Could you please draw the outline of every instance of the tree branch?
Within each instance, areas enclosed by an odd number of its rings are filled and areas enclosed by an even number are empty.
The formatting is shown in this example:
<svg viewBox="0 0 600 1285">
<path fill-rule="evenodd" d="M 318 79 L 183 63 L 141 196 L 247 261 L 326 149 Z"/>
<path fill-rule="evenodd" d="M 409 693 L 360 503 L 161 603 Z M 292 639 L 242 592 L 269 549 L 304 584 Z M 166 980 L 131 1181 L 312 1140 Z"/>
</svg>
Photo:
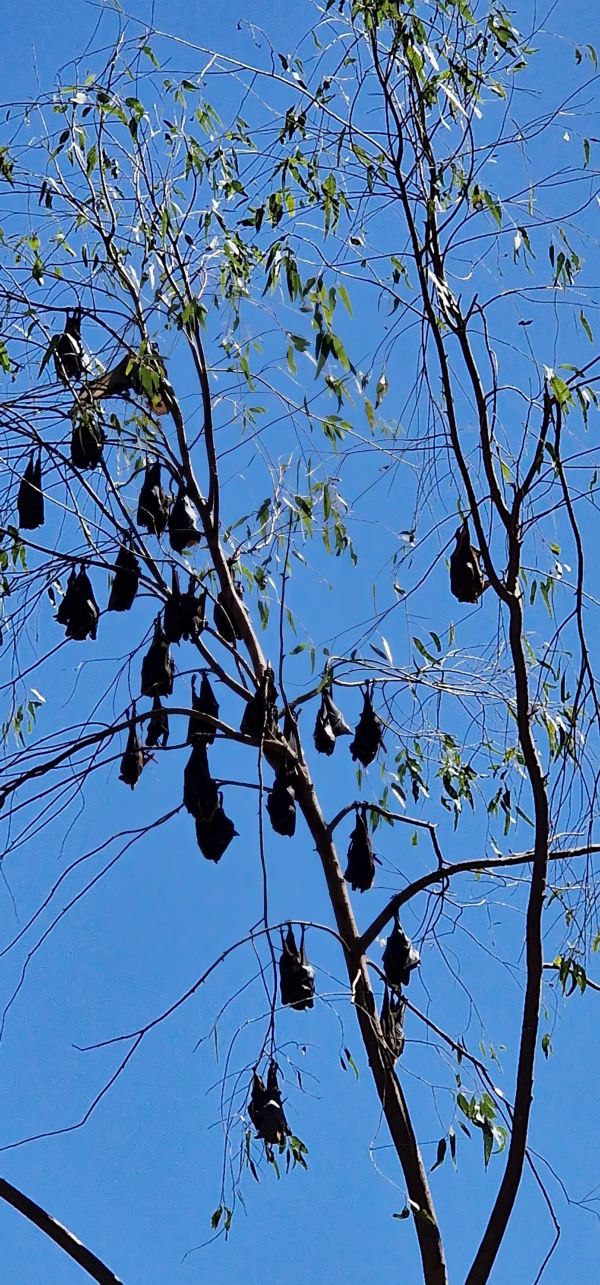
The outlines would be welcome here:
<svg viewBox="0 0 600 1285">
<path fill-rule="evenodd" d="M 4 1178 L 0 1178 L 0 1197 L 14 1208 L 52 1240 L 75 1262 L 85 1270 L 91 1278 L 103 1285 L 122 1285 L 120 1279 L 89 1249 L 65 1227 L 39 1205 Z"/>
</svg>

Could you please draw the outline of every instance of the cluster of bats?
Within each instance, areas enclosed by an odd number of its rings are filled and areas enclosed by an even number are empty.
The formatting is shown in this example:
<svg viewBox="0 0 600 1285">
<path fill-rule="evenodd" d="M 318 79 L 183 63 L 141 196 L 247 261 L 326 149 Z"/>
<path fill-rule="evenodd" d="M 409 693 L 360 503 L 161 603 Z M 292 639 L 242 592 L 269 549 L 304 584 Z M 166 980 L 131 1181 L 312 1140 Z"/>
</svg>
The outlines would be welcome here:
<svg viewBox="0 0 600 1285">
<path fill-rule="evenodd" d="M 128 350 L 111 370 L 83 384 L 78 391 L 71 415 L 72 423 L 70 463 L 77 471 L 94 469 L 101 463 L 105 441 L 100 405 L 106 398 L 136 395 L 144 400 L 149 411 L 162 415 L 169 411 L 169 398 L 165 367 L 158 353 L 149 352 L 142 363 L 137 355 Z M 171 546 L 178 554 L 199 542 L 201 537 L 196 509 L 182 484 L 175 499 L 162 489 L 160 463 L 148 464 L 139 498 L 137 522 L 152 534 L 161 536 L 167 526 Z M 57 378 L 66 385 L 78 383 L 83 377 L 85 366 L 81 335 L 81 309 L 76 309 L 67 316 L 64 332 L 53 337 L 42 366 L 52 354 Z M 20 483 L 17 500 L 19 525 L 22 529 L 35 530 L 44 524 L 44 504 L 41 451 L 33 451 Z M 154 388 L 151 392 L 143 387 L 142 367 Z"/>
<path fill-rule="evenodd" d="M 409 984 L 411 972 L 420 964 L 419 954 L 402 928 L 396 914 L 393 929 L 387 941 L 382 958 L 383 970 L 386 983 L 380 1021 L 387 1053 L 392 1064 L 402 1055 L 405 1041 L 404 1020 L 406 1001 L 401 989 Z M 278 1065 L 271 1059 L 269 1063 L 265 1082 L 255 1068 L 250 1088 L 249 1116 L 258 1137 L 264 1142 L 267 1156 L 272 1159 L 274 1145 L 282 1151 L 291 1132 L 286 1117 L 278 1080 Z M 299 947 L 290 923 L 284 936 L 282 931 L 282 951 L 279 961 L 280 992 L 282 1004 L 298 1010 L 310 1009 L 314 1006 L 315 986 L 314 970 L 307 960 L 304 943 L 305 927 L 301 928 L 301 938 Z"/>
<path fill-rule="evenodd" d="M 170 645 L 197 639 L 205 626 L 206 593 L 192 573 L 187 590 L 181 591 L 177 570 L 173 568 L 170 594 L 155 621 L 153 638 L 141 666 L 141 695 L 153 699 L 144 745 L 140 741 L 135 703 L 129 711 L 127 743 L 120 763 L 120 779 L 133 789 L 142 775 L 149 751 L 168 742 L 169 719 L 160 697 L 171 696 L 176 672 Z M 238 832 L 223 808 L 223 794 L 210 772 L 208 748 L 214 741 L 220 708 L 206 671 L 202 673 L 199 690 L 193 677 L 187 740 L 191 752 L 184 770 L 183 804 L 194 820 L 198 847 L 205 858 L 217 863 Z M 95 469 L 101 460 L 105 440 L 98 403 L 106 397 L 139 395 L 157 415 L 169 410 L 169 390 L 161 358 L 150 357 L 156 377 L 151 394 L 142 384 L 139 365 L 129 352 L 116 367 L 81 387 L 72 414 L 71 462 L 76 469 Z M 171 547 L 180 554 L 201 540 L 198 514 L 183 485 L 174 499 L 162 489 L 160 463 L 148 462 L 138 500 L 137 524 L 158 538 L 167 530 Z M 338 737 L 354 736 L 349 746 L 353 760 L 366 767 L 373 762 L 383 741 L 383 726 L 373 706 L 374 682 L 363 687 L 363 706 L 354 734 L 334 702 L 330 679 L 324 685 L 313 731 L 316 751 L 331 757 Z M 421 959 L 396 918 L 382 957 L 385 989 L 380 1021 L 391 1062 L 403 1053 L 405 1000 L 402 991 Z M 269 1155 L 276 1144 L 282 1149 L 291 1133 L 285 1116 L 275 1060 L 270 1059 L 265 1082 L 255 1069 L 252 1077 L 249 1116 Z M 315 973 L 306 956 L 304 926 L 298 946 L 291 923 L 282 935 L 279 977 L 281 1004 L 300 1011 L 314 1007 Z M 56 617 L 69 639 L 95 639 L 100 612 L 85 564 L 73 565 Z M 284 729 L 285 746 L 265 804 L 274 832 L 292 838 L 296 825 L 296 773 L 288 748 L 299 748 L 294 721 L 286 710 Z M 467 520 L 456 532 L 456 547 L 450 559 L 450 588 L 459 602 L 476 603 L 485 588 L 479 551 L 471 545 Z M 245 705 L 239 731 L 255 741 L 278 732 L 277 693 L 272 670 L 268 665 L 256 690 Z M 364 805 L 357 805 L 355 825 L 350 838 L 345 876 L 354 891 L 365 892 L 373 886 L 376 864 Z M 124 534 L 116 557 L 107 610 L 119 612 L 130 611 L 139 589 L 140 567 L 129 536 Z M 50 344 L 57 376 L 66 385 L 81 380 L 84 372 L 80 309 L 68 315 L 64 332 Z M 33 530 L 44 524 L 41 450 L 33 451 L 21 480 L 17 500 L 20 528 Z M 221 638 L 234 647 L 240 635 L 220 592 L 213 605 L 214 626 Z"/>
<path fill-rule="evenodd" d="M 140 358 L 128 350 L 112 369 L 85 383 L 78 392 L 72 413 L 71 463 L 77 470 L 96 469 L 102 458 L 105 438 L 99 404 L 107 398 L 135 395 L 145 400 L 148 410 L 160 416 L 168 413 L 170 404 L 168 383 L 164 363 L 158 353 L 150 350 L 142 364 L 152 386 L 151 391 L 144 387 Z M 201 537 L 196 510 L 183 485 L 174 501 L 162 488 L 160 463 L 148 464 L 139 498 L 137 521 L 153 534 L 161 537 L 167 525 L 171 546 L 178 554 L 199 542 Z M 480 552 L 471 543 L 466 519 L 455 534 L 456 546 L 450 558 L 450 589 L 459 602 L 476 603 L 486 587 L 482 570 Z M 86 369 L 81 334 L 81 308 L 67 314 L 64 331 L 53 337 L 42 366 L 52 355 L 57 378 L 68 386 L 80 382 Z M 17 501 L 19 525 L 22 529 L 35 530 L 44 524 L 44 500 L 42 480 L 41 451 L 33 451 L 20 483 Z M 333 752 L 336 737 L 350 732 L 343 720 L 339 723 L 334 705 L 330 709 L 325 695 L 315 731 L 315 741 L 318 751 L 329 755 Z M 238 636 L 223 606 L 224 618 L 219 633 L 233 644 Z M 376 756 L 379 740 L 368 762 Z M 362 761 L 359 751 L 352 755 Z"/>
<path fill-rule="evenodd" d="M 198 513 L 183 484 L 179 486 L 177 496 L 173 499 L 161 486 L 161 463 L 151 462 L 146 465 L 144 480 L 138 497 L 137 524 L 153 535 L 161 536 L 167 527 L 169 542 L 174 551 L 181 554 L 201 541 Z M 33 450 L 20 482 L 17 498 L 18 526 L 24 530 L 35 530 L 44 525 L 45 517 L 41 456 L 41 450 Z M 81 441 L 85 442 L 86 459 L 91 458 L 88 448 L 91 438 L 100 429 L 97 421 L 88 418 L 75 429 L 75 439 L 79 444 L 71 454 L 71 463 L 78 468 L 93 467 L 83 463 L 83 447 L 80 453 Z"/>
</svg>

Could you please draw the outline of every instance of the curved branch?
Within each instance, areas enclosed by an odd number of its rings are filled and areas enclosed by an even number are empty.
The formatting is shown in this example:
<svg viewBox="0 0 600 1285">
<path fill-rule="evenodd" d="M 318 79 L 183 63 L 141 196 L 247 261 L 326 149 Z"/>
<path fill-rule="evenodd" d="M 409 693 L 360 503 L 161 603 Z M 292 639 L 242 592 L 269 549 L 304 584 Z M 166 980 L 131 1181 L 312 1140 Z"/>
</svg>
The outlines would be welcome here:
<svg viewBox="0 0 600 1285">
<path fill-rule="evenodd" d="M 357 949 L 362 953 L 366 952 L 390 920 L 400 908 L 418 894 L 435 884 L 446 881 L 455 875 L 466 873 L 477 873 L 489 870 L 498 870 L 531 863 L 536 859 L 533 851 L 499 858 L 484 858 L 467 860 L 426 873 L 406 886 L 403 890 L 394 895 L 361 936 Z M 600 844 L 579 847 L 548 854 L 548 860 L 567 860 L 600 852 Z"/>
<path fill-rule="evenodd" d="M 101 1260 L 64 1226 L 33 1200 L 4 1178 L 0 1178 L 0 1197 L 20 1213 L 60 1247 L 69 1257 L 86 1271 L 90 1277 L 102 1285 L 122 1285 L 121 1280 Z"/>
</svg>

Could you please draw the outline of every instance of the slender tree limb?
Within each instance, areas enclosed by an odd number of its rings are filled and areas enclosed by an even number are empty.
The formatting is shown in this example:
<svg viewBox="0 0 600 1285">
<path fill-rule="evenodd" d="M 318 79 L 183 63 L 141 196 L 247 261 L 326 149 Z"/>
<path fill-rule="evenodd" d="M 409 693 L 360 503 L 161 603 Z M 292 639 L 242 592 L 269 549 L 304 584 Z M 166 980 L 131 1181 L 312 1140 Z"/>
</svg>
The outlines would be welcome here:
<svg viewBox="0 0 600 1285">
<path fill-rule="evenodd" d="M 0 1178 L 0 1197 L 20 1213 L 55 1243 L 94 1280 L 101 1285 L 122 1285 L 121 1279 L 71 1232 L 38 1204 L 4 1178 Z"/>
<path fill-rule="evenodd" d="M 451 865 L 446 864 L 441 868 L 424 874 L 393 896 L 361 936 L 358 946 L 359 953 L 365 953 L 401 907 L 418 894 L 437 883 L 446 882 L 454 876 L 465 873 L 482 873 L 489 870 L 499 871 L 520 865 L 531 864 L 535 861 L 535 853 L 533 851 L 504 857 L 473 859 Z M 548 853 L 548 861 L 567 860 L 600 852 L 600 845 L 589 845 Z"/>
</svg>

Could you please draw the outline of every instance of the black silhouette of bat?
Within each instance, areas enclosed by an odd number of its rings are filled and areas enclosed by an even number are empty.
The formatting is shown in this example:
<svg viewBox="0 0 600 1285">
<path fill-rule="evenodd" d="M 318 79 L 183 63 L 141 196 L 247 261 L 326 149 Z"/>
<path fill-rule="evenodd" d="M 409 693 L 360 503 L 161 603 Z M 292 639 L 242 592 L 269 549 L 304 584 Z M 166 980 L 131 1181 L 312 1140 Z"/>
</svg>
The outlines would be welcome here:
<svg viewBox="0 0 600 1285">
<path fill-rule="evenodd" d="M 314 741 L 317 752 L 330 756 L 333 752 L 335 747 L 335 741 L 338 737 L 352 734 L 341 712 L 334 703 L 329 685 L 322 690 L 320 707 L 317 714 L 314 731 Z"/>
<path fill-rule="evenodd" d="M 211 776 L 208 761 L 206 742 L 198 740 L 193 744 L 192 751 L 184 770 L 183 803 L 188 812 L 196 819 L 205 824 L 210 821 L 219 806 L 219 793 L 217 785 Z"/>
<path fill-rule="evenodd" d="M 195 716 L 191 716 L 188 723 L 187 744 L 193 744 L 197 741 L 202 741 L 206 744 L 214 743 L 216 731 L 208 725 L 202 723 L 202 714 L 217 719 L 219 715 L 219 705 L 207 675 L 203 672 L 201 681 L 200 692 L 196 695 L 195 685 L 196 676 L 192 676 L 192 708 L 195 712 Z"/>
<path fill-rule="evenodd" d="M 184 550 L 200 542 L 202 535 L 198 525 L 198 513 L 189 496 L 185 487 L 180 486 L 177 497 L 169 513 L 168 522 L 169 539 L 171 546 L 177 553 L 182 554 Z"/>
<path fill-rule="evenodd" d="M 282 1004 L 298 1010 L 313 1008 L 315 990 L 314 969 L 308 964 L 304 947 L 305 930 L 302 926 L 300 949 L 297 945 L 291 924 L 289 924 L 286 937 L 281 932 L 282 944 L 282 953 L 279 960 L 280 992 Z"/>
<path fill-rule="evenodd" d="M 278 768 L 272 788 L 267 794 L 266 805 L 273 830 L 283 836 L 290 837 L 294 836 L 296 825 L 295 789 L 295 774 L 289 765 L 286 754 L 282 759 Z"/>
<path fill-rule="evenodd" d="M 272 669 L 268 664 L 263 673 L 257 690 L 247 703 L 241 721 L 240 730 L 243 735 L 257 739 L 261 739 L 264 734 L 272 734 L 276 726 L 277 720 L 276 700 L 277 696 Z"/>
<path fill-rule="evenodd" d="M 322 696 L 320 706 L 316 718 L 314 730 L 314 742 L 317 752 L 329 756 L 333 754 L 335 748 L 336 738 L 330 722 L 328 713 Z"/>
<path fill-rule="evenodd" d="M 357 809 L 355 826 L 351 836 L 347 857 L 348 863 L 344 878 L 351 884 L 352 889 L 364 892 L 372 887 L 375 876 L 375 863 L 370 835 L 368 828 L 366 813 L 366 808 Z"/>
<path fill-rule="evenodd" d="M 170 502 L 168 494 L 161 487 L 161 466 L 159 462 L 146 464 L 144 481 L 141 488 L 138 501 L 137 520 L 138 525 L 143 527 L 151 534 L 158 536 L 162 535 L 167 524 Z"/>
<path fill-rule="evenodd" d="M 402 1055 L 405 1043 L 404 1024 L 406 1001 L 402 996 L 394 991 L 390 992 L 386 985 L 380 1017 L 380 1023 L 389 1054 L 393 1063 Z"/>
<path fill-rule="evenodd" d="M 140 572 L 140 564 L 128 541 L 126 536 L 124 541 L 120 547 L 115 563 L 115 574 L 111 587 L 107 609 L 111 611 L 122 612 L 130 610 L 138 591 Z"/>
<path fill-rule="evenodd" d="M 85 567 L 82 563 L 78 573 L 74 568 L 70 572 L 65 593 L 56 614 L 56 620 L 65 626 L 65 636 L 75 640 L 96 639 L 99 610 Z"/>
<path fill-rule="evenodd" d="M 156 617 L 153 640 L 148 651 L 142 661 L 141 680 L 141 689 L 142 695 L 153 696 L 171 695 L 173 690 L 175 668 L 168 641 L 161 624 L 160 616 Z"/>
<path fill-rule="evenodd" d="M 353 760 L 359 760 L 364 767 L 369 766 L 375 758 L 383 738 L 383 727 L 373 708 L 372 695 L 374 688 L 374 682 L 370 683 L 366 682 L 363 694 L 363 707 L 350 748 Z"/>
<path fill-rule="evenodd" d="M 268 1155 L 272 1155 L 272 1148 L 275 1144 L 283 1151 L 286 1137 L 292 1134 L 286 1119 L 277 1078 L 278 1068 L 276 1063 L 272 1060 L 269 1065 L 266 1086 L 256 1071 L 253 1072 L 251 1095 L 248 1111 L 249 1116 L 256 1130 L 257 1136 L 264 1141 Z"/>
<path fill-rule="evenodd" d="M 168 714 L 162 705 L 159 697 L 155 696 L 153 700 L 152 709 L 152 714 L 147 726 L 146 742 L 146 746 L 150 748 L 156 748 L 161 742 L 162 748 L 166 747 L 169 737 L 169 723 Z"/>
<path fill-rule="evenodd" d="M 136 709 L 134 703 L 130 716 L 128 737 L 125 751 L 121 759 L 119 779 L 133 790 L 141 775 L 145 764 L 144 752 L 139 741 L 135 719 Z"/>
<path fill-rule="evenodd" d="M 54 336 L 51 342 L 51 346 L 55 369 L 57 378 L 66 385 L 81 378 L 83 370 L 83 351 L 81 341 L 81 310 L 77 307 L 71 314 L 67 314 L 64 330 L 62 334 Z"/>
<path fill-rule="evenodd" d="M 347 724 L 341 712 L 334 703 L 330 690 L 326 688 L 322 694 L 322 707 L 326 715 L 334 735 L 336 738 L 343 736 L 352 734 L 351 728 Z"/>
<path fill-rule="evenodd" d="M 95 408 L 80 408 L 75 407 L 72 418 L 72 426 L 70 456 L 71 463 L 76 469 L 84 470 L 96 468 L 102 459 L 104 443 L 106 439 L 99 414 Z"/>
<path fill-rule="evenodd" d="M 460 602 L 476 604 L 484 589 L 485 583 L 480 563 L 480 551 L 471 545 L 469 531 L 468 522 L 466 519 L 455 533 L 456 545 L 450 559 L 450 586 L 452 594 Z"/>
<path fill-rule="evenodd" d="M 20 483 L 17 499 L 18 524 L 21 529 L 28 530 L 35 530 L 44 524 L 44 497 L 42 487 L 41 449 L 36 456 L 35 450 L 31 452 L 30 458 Z"/>
<path fill-rule="evenodd" d="M 166 600 L 164 612 L 164 629 L 169 642 L 178 643 L 183 639 L 194 640 L 199 636 L 205 624 L 206 589 L 199 598 L 196 594 L 198 582 L 194 576 L 190 574 L 188 590 L 182 593 L 180 589 L 177 569 L 173 567 L 171 592 Z"/>
<path fill-rule="evenodd" d="M 218 634 L 227 642 L 232 646 L 235 646 L 236 641 L 241 639 L 241 634 L 231 618 L 224 601 L 222 592 L 219 592 L 214 605 L 213 618 L 215 628 Z M 236 586 L 240 593 L 240 585 Z"/>
<path fill-rule="evenodd" d="M 301 748 L 298 729 L 298 718 L 302 710 L 292 710 L 289 706 L 285 708 L 283 731 L 283 736 L 291 751 L 299 762 L 303 762 L 303 758 Z"/>
<path fill-rule="evenodd" d="M 393 929 L 387 941 L 382 958 L 384 975 L 389 985 L 397 990 L 409 984 L 411 971 L 420 964 L 420 956 L 410 940 L 401 927 L 396 915 Z"/>
<path fill-rule="evenodd" d="M 215 862 L 219 861 L 234 837 L 238 835 L 233 822 L 226 814 L 222 805 L 223 795 L 219 792 L 218 805 L 209 819 L 205 820 L 201 817 L 196 817 L 196 837 L 199 848 L 203 856 L 208 860 Z"/>
</svg>

